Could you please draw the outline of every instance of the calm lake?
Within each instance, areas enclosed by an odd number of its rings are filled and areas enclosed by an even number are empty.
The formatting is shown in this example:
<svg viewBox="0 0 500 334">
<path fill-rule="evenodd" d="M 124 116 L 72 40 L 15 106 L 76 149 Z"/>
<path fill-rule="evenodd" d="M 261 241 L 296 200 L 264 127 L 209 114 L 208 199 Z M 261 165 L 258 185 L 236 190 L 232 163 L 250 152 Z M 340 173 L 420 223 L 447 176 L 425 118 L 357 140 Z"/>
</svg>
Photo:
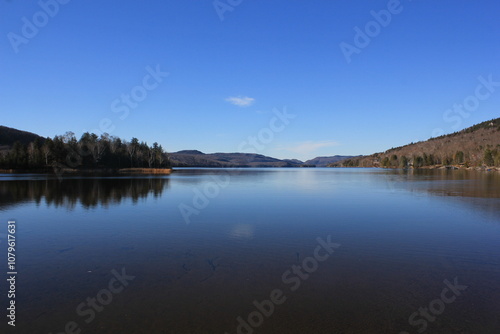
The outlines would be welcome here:
<svg viewBox="0 0 500 334">
<path fill-rule="evenodd" d="M 500 173 L 444 170 L 406 171 L 375 169 L 354 169 L 303 168 L 299 169 L 180 169 L 168 176 L 150 177 L 65 177 L 60 181 L 54 176 L 0 174 L 1 257 L 2 333 L 230 333 L 411 333 L 500 333 Z M 7 220 L 16 220 L 16 328 L 8 327 L 6 315 Z"/>
</svg>

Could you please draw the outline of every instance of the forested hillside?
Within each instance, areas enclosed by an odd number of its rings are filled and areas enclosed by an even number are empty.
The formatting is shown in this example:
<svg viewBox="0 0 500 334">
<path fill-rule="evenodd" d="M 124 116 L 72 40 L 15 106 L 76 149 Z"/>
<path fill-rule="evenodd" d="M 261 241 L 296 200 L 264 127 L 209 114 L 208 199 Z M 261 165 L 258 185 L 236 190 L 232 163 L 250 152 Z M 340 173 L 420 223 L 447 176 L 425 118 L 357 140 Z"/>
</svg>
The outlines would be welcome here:
<svg viewBox="0 0 500 334">
<path fill-rule="evenodd" d="M 338 162 L 349 158 L 353 158 L 353 156 L 348 156 L 334 155 L 336 156 L 317 157 L 313 159 L 308 160 L 303 164 L 309 165 L 313 165 L 317 167 L 326 167 L 330 164 Z"/>
<path fill-rule="evenodd" d="M 384 152 L 378 153 L 372 155 L 348 159 L 331 165 L 333 167 L 372 167 L 403 168 L 412 167 L 417 168 L 429 166 L 449 166 L 478 167 L 482 166 L 495 167 L 500 167 L 500 117 L 489 121 L 483 122 L 458 132 L 430 139 L 423 142 L 413 143 L 400 147 L 390 149 Z"/>
<path fill-rule="evenodd" d="M 11 146 L 17 141 L 23 144 L 29 144 L 37 139 L 42 142 L 44 141 L 44 138 L 36 134 L 29 132 L 19 130 L 3 126 L 0 126 L 0 147 L 6 147 Z"/>
<path fill-rule="evenodd" d="M 185 150 L 168 154 L 173 167 L 214 167 L 218 168 L 225 167 L 299 167 L 304 163 L 300 161 L 282 160 L 254 153 L 212 153 L 206 154 L 196 150 Z"/>
</svg>

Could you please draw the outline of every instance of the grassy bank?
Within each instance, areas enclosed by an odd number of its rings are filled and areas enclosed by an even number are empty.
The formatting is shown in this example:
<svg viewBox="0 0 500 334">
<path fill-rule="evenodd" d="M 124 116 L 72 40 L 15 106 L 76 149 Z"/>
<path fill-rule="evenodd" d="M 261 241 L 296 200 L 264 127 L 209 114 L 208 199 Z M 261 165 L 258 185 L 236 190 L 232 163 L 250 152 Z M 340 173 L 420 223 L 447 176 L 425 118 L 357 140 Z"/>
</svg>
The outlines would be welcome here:
<svg viewBox="0 0 500 334">
<path fill-rule="evenodd" d="M 169 168 L 123 168 L 125 169 L 120 169 L 119 168 L 118 173 L 127 174 L 148 174 L 163 175 L 167 175 L 171 173 L 173 169 Z"/>
<path fill-rule="evenodd" d="M 172 172 L 172 168 L 135 168 L 113 169 L 82 169 L 60 168 L 46 168 L 44 169 L 0 169 L 0 173 L 13 174 L 24 174 L 28 173 L 39 174 L 60 174 L 87 175 L 107 175 L 126 174 L 159 175 L 167 175 Z"/>
</svg>

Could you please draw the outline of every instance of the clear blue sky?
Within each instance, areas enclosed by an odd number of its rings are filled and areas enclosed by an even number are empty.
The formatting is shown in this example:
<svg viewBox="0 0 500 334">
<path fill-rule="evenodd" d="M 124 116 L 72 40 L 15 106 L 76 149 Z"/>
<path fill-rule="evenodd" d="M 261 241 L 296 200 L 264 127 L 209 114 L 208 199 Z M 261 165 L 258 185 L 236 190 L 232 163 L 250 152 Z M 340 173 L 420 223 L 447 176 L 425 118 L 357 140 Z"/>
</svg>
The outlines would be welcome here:
<svg viewBox="0 0 500 334">
<path fill-rule="evenodd" d="M 500 83 L 500 3 L 494 0 L 480 1 L 448 0 L 444 1 L 406 0 L 394 7 L 390 23 L 374 25 L 372 11 L 388 10 L 388 1 L 351 1 L 245 0 L 219 1 L 238 5 L 216 11 L 213 0 L 91 1 L 73 0 L 60 5 L 56 14 L 53 0 L 43 0 L 52 16 L 44 13 L 39 1 L 0 0 L 0 124 L 49 136 L 72 131 L 79 137 L 86 130 L 98 129 L 102 120 L 112 129 L 109 134 L 128 139 L 134 136 L 151 144 L 156 140 L 169 151 L 196 149 L 206 152 L 256 151 L 249 145 L 241 145 L 250 136 L 257 136 L 259 153 L 280 158 L 308 159 L 316 156 L 368 154 L 469 126 L 482 121 L 500 116 L 500 86 L 480 88 L 481 100 L 473 106 L 480 75 Z M 347 43 L 355 47 L 355 27 L 365 30 L 368 23 L 372 37 L 368 45 L 358 44 L 358 53 L 351 54 L 349 64 L 339 44 Z M 297 116 L 283 127 L 272 111 L 284 109 Z M 168 74 L 157 84 L 152 77 L 146 77 L 147 91 L 142 80 L 157 67 Z M 466 100 L 472 104 L 472 112 L 445 111 Z M 121 97 L 133 92 L 139 100 L 126 107 Z M 31 23 L 38 30 L 36 34 L 30 28 Z"/>
</svg>

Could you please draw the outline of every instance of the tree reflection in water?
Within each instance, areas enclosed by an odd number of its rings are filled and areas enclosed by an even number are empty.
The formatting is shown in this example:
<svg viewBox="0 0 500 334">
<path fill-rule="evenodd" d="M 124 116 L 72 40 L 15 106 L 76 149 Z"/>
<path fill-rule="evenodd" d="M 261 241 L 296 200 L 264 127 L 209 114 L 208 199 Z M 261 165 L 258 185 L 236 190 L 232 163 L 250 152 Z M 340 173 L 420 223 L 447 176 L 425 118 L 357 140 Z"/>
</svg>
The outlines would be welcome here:
<svg viewBox="0 0 500 334">
<path fill-rule="evenodd" d="M 63 207 L 72 210 L 78 204 L 87 209 L 94 208 L 99 205 L 106 207 L 119 204 L 125 199 L 130 198 L 134 204 L 140 199 L 150 196 L 157 197 L 161 196 L 163 190 L 169 186 L 169 179 L 162 177 L 158 178 L 154 177 L 144 178 L 72 178 L 64 179 L 61 183 L 59 180 L 50 178 L 38 180 L 18 180 L 0 181 L 0 210 L 6 209 L 15 205 L 27 202 L 34 202 L 38 205 L 43 202 L 48 206 Z"/>
</svg>

